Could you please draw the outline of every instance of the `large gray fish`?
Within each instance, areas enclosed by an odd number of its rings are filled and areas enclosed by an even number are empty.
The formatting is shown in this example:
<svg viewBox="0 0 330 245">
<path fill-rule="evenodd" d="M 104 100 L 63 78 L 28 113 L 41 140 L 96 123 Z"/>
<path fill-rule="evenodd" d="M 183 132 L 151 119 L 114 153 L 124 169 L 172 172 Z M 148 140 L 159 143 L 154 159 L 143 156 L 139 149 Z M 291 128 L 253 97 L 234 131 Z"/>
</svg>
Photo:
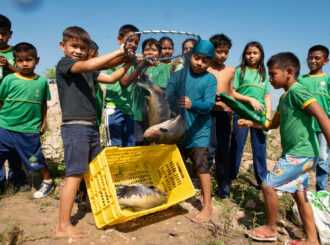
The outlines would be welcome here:
<svg viewBox="0 0 330 245">
<path fill-rule="evenodd" d="M 116 190 L 119 204 L 121 208 L 131 208 L 136 211 L 144 210 L 159 206 L 167 202 L 168 198 L 167 193 L 162 190 L 154 186 L 145 184 L 137 184 L 133 185 L 124 185 L 118 186 Z"/>
<path fill-rule="evenodd" d="M 148 114 L 149 126 L 152 126 L 163 122 L 169 119 L 170 117 L 170 110 L 166 94 L 164 93 L 160 93 L 156 91 L 155 90 L 151 81 L 147 78 L 143 81 L 140 81 L 136 83 L 136 85 L 143 88 L 147 91 L 148 91 L 149 95 L 145 96 L 147 100 L 148 106 Z"/>
<path fill-rule="evenodd" d="M 179 115 L 174 118 L 168 120 L 164 122 L 150 127 L 146 130 L 144 134 L 144 138 L 150 143 L 167 144 L 176 144 L 183 140 L 185 132 L 185 128 L 186 126 L 184 118 L 180 115 Z"/>
</svg>

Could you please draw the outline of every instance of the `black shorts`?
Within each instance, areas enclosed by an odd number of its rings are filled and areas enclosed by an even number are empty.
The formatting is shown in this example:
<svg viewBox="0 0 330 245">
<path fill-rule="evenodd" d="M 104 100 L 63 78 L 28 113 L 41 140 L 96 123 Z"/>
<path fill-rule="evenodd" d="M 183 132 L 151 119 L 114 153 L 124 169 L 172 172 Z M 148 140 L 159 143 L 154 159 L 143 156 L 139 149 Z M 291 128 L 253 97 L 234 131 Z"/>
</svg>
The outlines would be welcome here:
<svg viewBox="0 0 330 245">
<path fill-rule="evenodd" d="M 179 149 L 183 159 L 185 160 L 185 159 L 189 158 L 192 162 L 195 170 L 202 174 L 206 174 L 210 173 L 210 170 L 208 165 L 207 154 L 207 147 L 200 147 L 186 148 L 182 148 L 180 147 Z"/>
</svg>

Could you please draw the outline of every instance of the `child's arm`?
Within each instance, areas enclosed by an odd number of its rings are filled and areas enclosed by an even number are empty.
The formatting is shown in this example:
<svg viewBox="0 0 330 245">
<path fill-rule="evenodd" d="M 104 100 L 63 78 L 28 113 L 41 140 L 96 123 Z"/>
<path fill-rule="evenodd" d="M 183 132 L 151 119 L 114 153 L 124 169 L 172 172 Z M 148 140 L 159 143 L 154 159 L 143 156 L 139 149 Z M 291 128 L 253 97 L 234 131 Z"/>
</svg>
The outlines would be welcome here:
<svg viewBox="0 0 330 245">
<path fill-rule="evenodd" d="M 141 57 L 137 55 L 134 61 L 134 62 L 138 63 L 137 67 L 129 74 L 126 74 L 121 78 L 120 82 L 122 86 L 126 88 L 127 87 L 132 83 L 133 83 L 138 76 L 139 76 L 146 66 L 153 65 L 155 64 L 154 61 L 148 58 Z"/>
<path fill-rule="evenodd" d="M 267 124 L 267 121 L 265 126 L 256 122 L 244 119 L 242 119 L 238 120 L 238 127 L 241 128 L 247 128 L 251 127 L 264 130 L 274 129 L 279 127 L 280 123 L 280 115 L 278 111 L 277 111 L 271 121 L 270 120 Z"/>
<path fill-rule="evenodd" d="M 42 105 L 42 123 L 40 129 L 40 134 L 43 134 L 46 130 L 47 114 L 47 101 L 44 101 Z"/>
<path fill-rule="evenodd" d="M 325 112 L 322 108 L 317 102 L 314 102 L 310 104 L 305 108 L 305 111 L 312 115 L 316 118 L 323 133 L 327 141 L 329 147 L 330 145 L 330 120 Z"/>
<path fill-rule="evenodd" d="M 123 45 L 121 45 L 119 49 L 114 51 L 111 53 L 86 60 L 87 61 L 79 61 L 77 62 L 71 67 L 70 72 L 73 73 L 86 73 L 100 70 L 102 68 L 109 62 L 115 58 L 122 56 L 124 53 Z"/>
<path fill-rule="evenodd" d="M 1 109 L 4 103 L 3 101 L 0 101 L 0 109 Z"/>
<path fill-rule="evenodd" d="M 7 60 L 5 56 L 1 55 L 0 56 L 0 66 L 2 66 L 8 70 L 12 73 L 14 73 L 18 71 L 18 69 L 14 66 L 10 64 Z"/>
<path fill-rule="evenodd" d="M 265 102 L 266 106 L 266 109 L 267 117 L 265 118 L 270 119 L 271 117 L 271 98 L 269 93 L 267 94 L 265 94 L 264 97 Z"/>
<path fill-rule="evenodd" d="M 130 67 L 131 65 L 131 63 L 126 63 L 126 64 L 118 69 L 114 72 L 110 74 L 100 73 L 97 78 L 96 81 L 102 83 L 111 83 L 109 84 L 115 83 L 119 80 L 120 80 Z"/>
<path fill-rule="evenodd" d="M 265 109 L 263 105 L 258 101 L 254 98 L 253 97 L 245 96 L 236 92 L 236 89 L 233 89 L 233 95 L 234 99 L 239 100 L 237 101 L 243 102 L 250 103 L 255 111 L 263 111 Z"/>
</svg>

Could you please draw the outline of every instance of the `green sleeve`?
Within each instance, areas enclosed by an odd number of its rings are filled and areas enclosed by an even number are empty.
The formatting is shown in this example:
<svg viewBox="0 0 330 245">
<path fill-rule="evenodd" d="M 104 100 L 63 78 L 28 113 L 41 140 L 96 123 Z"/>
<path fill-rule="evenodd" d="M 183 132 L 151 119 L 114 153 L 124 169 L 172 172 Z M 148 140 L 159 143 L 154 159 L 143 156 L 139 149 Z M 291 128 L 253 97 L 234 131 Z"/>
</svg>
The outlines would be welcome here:
<svg viewBox="0 0 330 245">
<path fill-rule="evenodd" d="M 240 82 L 240 77 L 241 69 L 239 66 L 236 70 L 234 79 L 233 83 L 233 87 L 234 89 L 238 89 Z"/>
<path fill-rule="evenodd" d="M 45 94 L 44 101 L 47 101 L 45 100 L 50 101 L 51 99 L 50 90 L 49 89 L 49 85 L 47 81 L 46 80 L 46 85 Z"/>
<path fill-rule="evenodd" d="M 302 109 L 305 109 L 310 103 L 315 102 L 316 102 L 316 100 L 312 95 L 312 94 L 307 88 L 300 84 L 294 84 L 292 89 L 290 89 L 290 99 L 292 100 L 292 104 Z"/>
<path fill-rule="evenodd" d="M 0 100 L 4 100 L 7 96 L 8 84 L 7 80 L 8 81 L 7 77 L 5 77 L 2 81 L 0 85 Z"/>
</svg>

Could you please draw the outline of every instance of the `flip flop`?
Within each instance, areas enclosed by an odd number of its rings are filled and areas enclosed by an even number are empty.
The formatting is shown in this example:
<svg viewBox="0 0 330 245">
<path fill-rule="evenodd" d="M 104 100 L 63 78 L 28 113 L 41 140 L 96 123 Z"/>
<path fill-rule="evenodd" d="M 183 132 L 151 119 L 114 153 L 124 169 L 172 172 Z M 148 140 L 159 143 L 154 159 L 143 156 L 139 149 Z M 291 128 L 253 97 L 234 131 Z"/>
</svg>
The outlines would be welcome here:
<svg viewBox="0 0 330 245">
<path fill-rule="evenodd" d="M 285 242 L 285 245 L 300 245 L 300 242 L 302 242 L 302 240 L 290 240 L 292 241 L 288 240 Z"/>
<path fill-rule="evenodd" d="M 266 242 L 275 241 L 277 240 L 277 236 L 270 236 L 264 232 L 258 229 L 259 228 L 254 228 L 250 234 L 249 234 L 252 239 L 258 241 L 264 241 Z M 252 234 L 252 232 L 262 235 L 263 237 L 256 236 Z"/>
</svg>

